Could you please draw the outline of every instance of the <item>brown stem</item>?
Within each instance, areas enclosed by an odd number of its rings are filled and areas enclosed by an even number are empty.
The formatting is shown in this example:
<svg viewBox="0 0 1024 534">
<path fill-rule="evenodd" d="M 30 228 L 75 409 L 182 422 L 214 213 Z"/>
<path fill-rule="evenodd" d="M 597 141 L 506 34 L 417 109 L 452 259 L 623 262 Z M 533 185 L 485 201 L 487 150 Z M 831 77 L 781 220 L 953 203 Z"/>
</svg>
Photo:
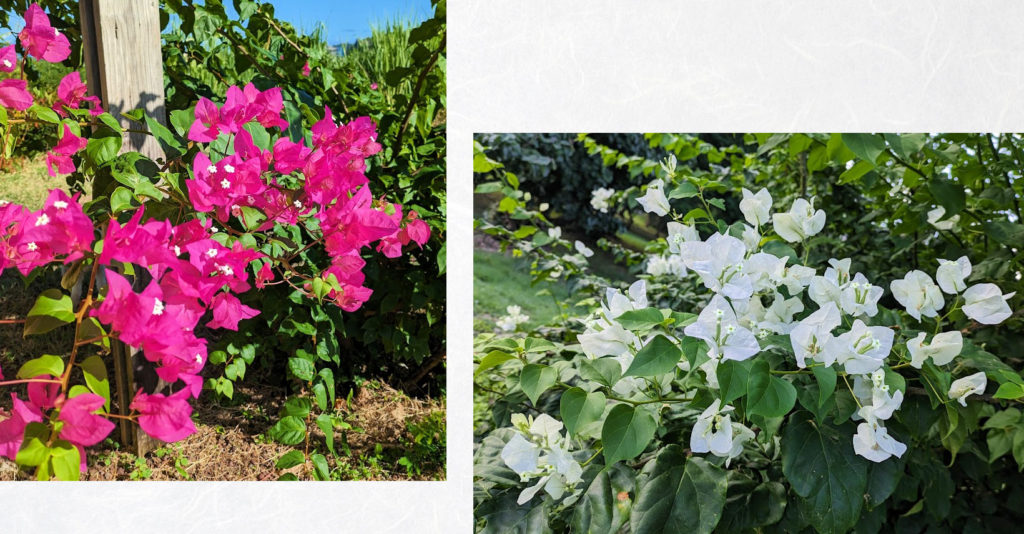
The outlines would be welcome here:
<svg viewBox="0 0 1024 534">
<path fill-rule="evenodd" d="M 26 322 L 26 319 L 2 319 L 4 320 L 0 320 L 0 324 L 22 324 Z"/>
<path fill-rule="evenodd" d="M 82 322 L 87 312 L 93 303 L 92 294 L 99 266 L 99 262 L 95 258 L 91 272 L 88 287 L 79 310 L 75 315 L 76 319 L 75 333 L 74 338 L 78 340 Z M 76 342 L 72 348 L 66 368 L 61 380 L 61 389 L 62 393 L 66 393 L 71 371 L 73 367 L 79 346 Z"/>
</svg>

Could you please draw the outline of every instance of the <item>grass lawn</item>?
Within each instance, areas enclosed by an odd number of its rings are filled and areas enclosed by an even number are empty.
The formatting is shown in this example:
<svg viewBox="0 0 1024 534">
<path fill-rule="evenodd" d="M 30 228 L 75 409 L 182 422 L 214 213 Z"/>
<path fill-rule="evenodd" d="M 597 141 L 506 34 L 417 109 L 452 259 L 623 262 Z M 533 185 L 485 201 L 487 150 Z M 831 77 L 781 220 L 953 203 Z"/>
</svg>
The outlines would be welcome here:
<svg viewBox="0 0 1024 534">
<path fill-rule="evenodd" d="M 56 188 L 62 188 L 67 190 L 67 183 L 63 177 L 50 177 L 45 162 L 45 156 L 41 155 L 29 160 L 15 163 L 12 169 L 5 171 L 0 171 L 0 200 L 5 200 L 22 205 L 29 209 L 34 210 L 41 208 L 50 190 Z"/>
<path fill-rule="evenodd" d="M 558 300 L 564 303 L 569 298 L 570 292 L 566 284 L 542 283 L 532 287 L 528 261 L 513 259 L 503 253 L 480 250 L 474 250 L 474 306 L 475 330 L 490 331 L 496 328 L 495 321 L 500 317 L 507 314 L 506 307 L 513 304 L 521 306 L 524 314 L 529 315 L 529 321 L 519 328 L 528 330 L 549 322 L 560 313 L 552 296 L 535 294 L 544 289 L 550 290 Z"/>
</svg>

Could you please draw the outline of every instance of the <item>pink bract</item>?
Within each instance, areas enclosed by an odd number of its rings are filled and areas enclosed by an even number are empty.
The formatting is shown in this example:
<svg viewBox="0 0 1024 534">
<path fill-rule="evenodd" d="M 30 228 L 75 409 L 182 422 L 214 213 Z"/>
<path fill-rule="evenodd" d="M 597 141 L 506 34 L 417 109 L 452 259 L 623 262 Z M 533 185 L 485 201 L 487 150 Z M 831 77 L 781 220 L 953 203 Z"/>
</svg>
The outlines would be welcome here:
<svg viewBox="0 0 1024 534">
<path fill-rule="evenodd" d="M 79 108 L 82 102 L 87 102 L 91 103 L 90 114 L 94 116 L 101 114 L 103 111 L 97 96 L 86 96 L 88 92 L 88 88 L 81 80 L 81 75 L 77 71 L 68 74 L 60 81 L 57 90 L 58 100 L 54 103 L 53 108 L 56 112 L 62 116 L 67 116 L 64 107 L 75 109 Z"/>
<path fill-rule="evenodd" d="M 19 38 L 23 46 L 29 55 L 42 60 L 55 63 L 63 61 L 70 56 L 70 44 L 67 37 L 51 26 L 49 18 L 38 4 L 32 3 L 24 14 L 25 27 L 19 34 Z"/>
<path fill-rule="evenodd" d="M 30 422 L 41 422 L 43 419 L 41 411 L 30 403 L 26 403 L 20 400 L 13 392 L 11 396 L 13 404 L 10 417 L 0 422 L 0 455 L 14 460 L 21 446 L 25 428 Z"/>
<path fill-rule="evenodd" d="M 17 67 L 17 56 L 15 48 L 15 45 L 9 45 L 4 47 L 0 48 L 0 71 L 7 72 L 13 72 Z"/>
<path fill-rule="evenodd" d="M 149 435 L 166 442 L 176 442 L 194 433 L 196 429 L 191 419 L 192 408 L 188 401 L 188 390 L 182 390 L 169 396 L 161 394 L 147 394 L 139 390 L 131 404 L 131 409 L 138 411 L 140 415 L 138 421 L 141 428 Z"/>
<path fill-rule="evenodd" d="M 8 79 L 0 81 L 0 106 L 11 109 L 22 111 L 31 107 L 34 101 L 32 96 L 27 90 L 27 81 L 19 79 Z"/>
<path fill-rule="evenodd" d="M 84 393 L 66 400 L 60 408 L 59 420 L 65 422 L 60 432 L 60 437 L 76 445 L 83 446 L 91 446 L 103 440 L 115 427 L 114 423 L 102 416 L 94 414 L 103 408 L 105 401 L 103 397 L 92 393 Z"/>
</svg>

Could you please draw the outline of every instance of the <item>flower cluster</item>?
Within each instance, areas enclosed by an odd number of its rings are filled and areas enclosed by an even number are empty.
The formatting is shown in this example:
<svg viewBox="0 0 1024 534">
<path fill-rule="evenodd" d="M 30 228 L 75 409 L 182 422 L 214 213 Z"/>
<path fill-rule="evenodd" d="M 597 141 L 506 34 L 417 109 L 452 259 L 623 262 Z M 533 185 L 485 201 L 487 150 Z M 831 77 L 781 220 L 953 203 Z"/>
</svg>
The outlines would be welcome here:
<svg viewBox="0 0 1024 534">
<path fill-rule="evenodd" d="M 518 328 L 519 325 L 529 321 L 529 316 L 522 313 L 521 307 L 517 305 L 510 305 L 506 307 L 507 315 L 500 317 L 496 324 L 501 330 L 509 332 L 514 331 Z"/>
<path fill-rule="evenodd" d="M 546 414 L 540 414 L 536 419 L 520 414 L 512 414 L 511 419 L 513 426 L 518 432 L 506 443 L 501 452 L 501 457 L 505 464 L 519 475 L 522 483 L 538 478 L 534 485 L 526 488 L 519 495 L 517 503 L 521 505 L 529 501 L 543 488 L 554 500 L 559 500 L 568 492 L 572 492 L 577 484 L 582 481 L 582 467 L 573 457 L 569 450 L 569 439 L 561 434 L 563 423 Z"/>
</svg>

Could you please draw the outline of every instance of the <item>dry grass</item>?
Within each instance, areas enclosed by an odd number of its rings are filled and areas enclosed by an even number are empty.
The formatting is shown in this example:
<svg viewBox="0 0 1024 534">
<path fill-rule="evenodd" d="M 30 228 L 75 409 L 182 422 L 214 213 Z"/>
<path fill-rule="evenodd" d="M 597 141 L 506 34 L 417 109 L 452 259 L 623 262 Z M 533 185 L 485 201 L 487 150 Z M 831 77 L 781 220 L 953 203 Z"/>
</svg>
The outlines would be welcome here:
<svg viewBox="0 0 1024 534">
<path fill-rule="evenodd" d="M 25 160 L 12 164 L 10 170 L 0 171 L 0 199 L 23 205 L 28 208 L 34 210 L 41 208 L 50 190 L 56 188 L 67 189 L 67 184 L 63 177 L 50 177 L 45 162 L 45 157 L 41 155 L 29 160 Z"/>
</svg>

